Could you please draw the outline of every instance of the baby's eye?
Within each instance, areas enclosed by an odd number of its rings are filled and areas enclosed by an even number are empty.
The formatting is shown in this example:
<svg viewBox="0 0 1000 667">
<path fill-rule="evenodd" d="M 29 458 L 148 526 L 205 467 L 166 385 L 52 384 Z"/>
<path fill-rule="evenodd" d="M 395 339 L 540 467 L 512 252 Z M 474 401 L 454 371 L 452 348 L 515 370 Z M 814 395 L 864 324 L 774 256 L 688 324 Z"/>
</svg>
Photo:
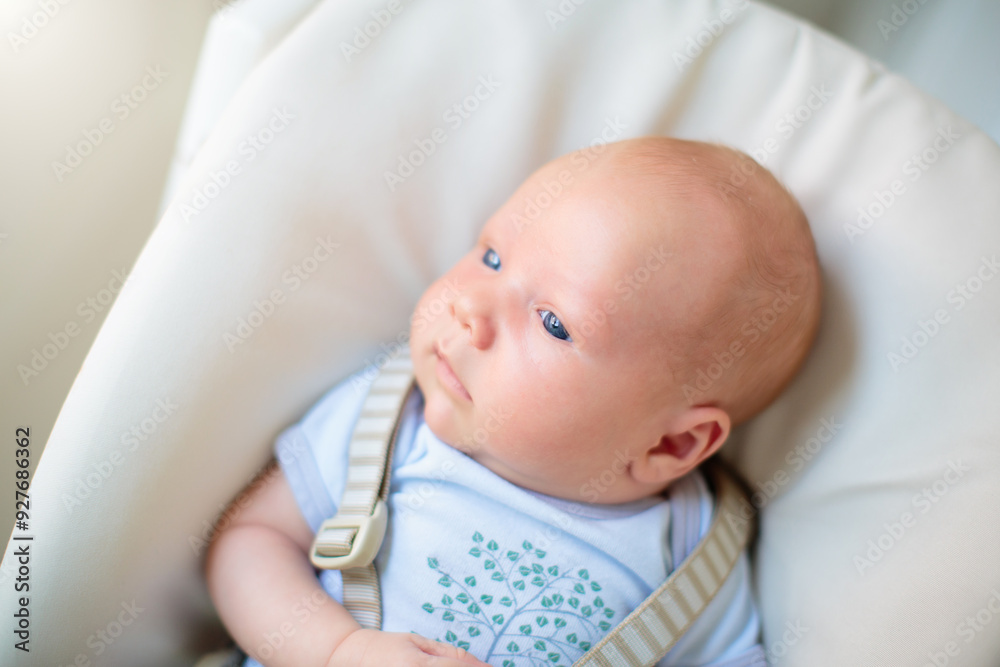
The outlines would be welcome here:
<svg viewBox="0 0 1000 667">
<path fill-rule="evenodd" d="M 482 258 L 483 263 L 494 270 L 498 271 L 501 266 L 499 255 L 490 247 L 484 254 Z"/>
<path fill-rule="evenodd" d="M 553 336 L 561 340 L 571 341 L 572 340 L 559 319 L 550 311 L 542 310 L 538 312 L 542 318 L 543 325 L 548 332 Z"/>
</svg>

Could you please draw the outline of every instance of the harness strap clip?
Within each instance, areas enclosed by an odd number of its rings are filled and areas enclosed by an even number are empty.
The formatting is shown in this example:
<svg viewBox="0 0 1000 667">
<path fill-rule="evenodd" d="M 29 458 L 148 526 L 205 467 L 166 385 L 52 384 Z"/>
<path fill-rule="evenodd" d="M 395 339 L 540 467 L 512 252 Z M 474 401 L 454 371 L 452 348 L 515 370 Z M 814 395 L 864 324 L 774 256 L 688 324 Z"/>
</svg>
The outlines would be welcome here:
<svg viewBox="0 0 1000 667">
<path fill-rule="evenodd" d="M 379 497 L 370 515 L 352 514 L 338 514 L 322 523 L 317 533 L 310 551 L 310 559 L 315 567 L 323 569 L 345 569 L 368 566 L 373 562 L 380 548 L 387 528 L 388 514 L 385 501 Z"/>
</svg>

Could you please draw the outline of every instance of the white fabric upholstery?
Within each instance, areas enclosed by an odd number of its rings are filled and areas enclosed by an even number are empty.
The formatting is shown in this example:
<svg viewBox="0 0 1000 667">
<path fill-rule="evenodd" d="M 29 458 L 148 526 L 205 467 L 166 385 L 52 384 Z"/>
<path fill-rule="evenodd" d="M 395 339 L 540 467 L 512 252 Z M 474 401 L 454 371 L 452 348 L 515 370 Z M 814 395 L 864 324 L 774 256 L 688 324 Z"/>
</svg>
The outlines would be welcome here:
<svg viewBox="0 0 1000 667">
<path fill-rule="evenodd" d="M 243 0 L 239 2 L 225 3 L 215 0 L 217 9 L 210 22 L 193 81 L 161 205 L 161 214 L 176 193 L 177 184 L 187 172 L 197 153 L 240 86 L 258 64 L 288 33 L 317 2 L 317 0 Z"/>
<path fill-rule="evenodd" d="M 556 156 L 603 138 L 664 134 L 723 142 L 758 153 L 799 198 L 811 220 L 826 280 L 824 319 L 818 343 L 801 375 L 773 407 L 738 432 L 727 453 L 762 493 L 762 532 L 756 550 L 757 585 L 771 660 L 790 665 L 988 664 L 1000 650 L 1000 528 L 998 436 L 1000 285 L 989 262 L 1000 247 L 1000 150 L 987 137 L 938 103 L 833 39 L 770 8 L 740 2 L 623 0 L 469 3 L 428 0 L 406 4 L 349 63 L 341 49 L 387 2 L 324 2 L 254 71 L 205 143 L 107 319 L 62 410 L 34 478 L 30 662 L 5 642 L 0 663 L 64 665 L 82 655 L 97 665 L 185 665 L 207 644 L 210 609 L 200 576 L 199 542 L 209 523 L 268 457 L 273 437 L 339 379 L 366 363 L 377 363 L 380 344 L 405 339 L 408 314 L 423 288 L 468 248 L 482 222 L 535 167 Z M 390 190 L 384 174 L 431 137 L 446 137 L 410 176 Z M 481 99 L 465 119 L 447 111 L 478 90 Z M 274 136 L 262 151 L 245 142 L 267 127 Z M 17 601 L 7 594 L 1 612 L 10 619 Z M 859 206 L 872 212 L 856 230 Z M 935 160 L 922 171 L 912 159 Z"/>
</svg>

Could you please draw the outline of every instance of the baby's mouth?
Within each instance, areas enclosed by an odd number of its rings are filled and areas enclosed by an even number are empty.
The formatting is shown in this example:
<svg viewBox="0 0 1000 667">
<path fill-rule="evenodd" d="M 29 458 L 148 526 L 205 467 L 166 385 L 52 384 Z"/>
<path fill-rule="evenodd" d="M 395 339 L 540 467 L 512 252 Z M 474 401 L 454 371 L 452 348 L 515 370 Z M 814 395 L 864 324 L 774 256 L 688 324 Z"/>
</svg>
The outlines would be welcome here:
<svg viewBox="0 0 1000 667">
<path fill-rule="evenodd" d="M 437 357 L 436 374 L 441 384 L 459 397 L 472 402 L 471 396 L 457 376 L 446 358 L 442 353 L 436 342 L 433 349 Z"/>
</svg>

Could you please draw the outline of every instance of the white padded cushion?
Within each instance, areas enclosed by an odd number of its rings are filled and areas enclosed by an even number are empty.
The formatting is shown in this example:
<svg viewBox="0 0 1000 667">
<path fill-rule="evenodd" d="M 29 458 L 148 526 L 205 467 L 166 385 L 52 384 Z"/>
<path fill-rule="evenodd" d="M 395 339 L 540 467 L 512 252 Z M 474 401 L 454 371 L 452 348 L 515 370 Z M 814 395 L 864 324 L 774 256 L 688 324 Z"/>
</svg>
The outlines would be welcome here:
<svg viewBox="0 0 1000 667">
<path fill-rule="evenodd" d="M 66 665 L 81 653 L 99 664 L 188 665 L 209 614 L 192 541 L 268 457 L 273 437 L 302 414 L 331 384 L 377 356 L 380 344 L 405 338 L 409 312 L 424 287 L 469 247 L 483 221 L 537 165 L 600 138 L 660 134 L 719 141 L 751 151 L 774 149 L 765 161 L 799 198 L 812 223 L 826 280 L 824 319 L 818 343 L 800 377 L 775 405 L 737 434 L 727 453 L 764 493 L 756 577 L 771 660 L 797 665 L 924 664 L 934 657 L 951 665 L 984 665 L 1000 652 L 1000 568 L 1000 458 L 997 447 L 1000 362 L 1000 281 L 989 263 L 1000 248 L 1000 151 L 988 138 L 938 103 L 825 34 L 766 7 L 708 0 L 466 3 L 430 0 L 409 4 L 349 63 L 340 50 L 385 2 L 324 2 L 255 70 L 196 159 L 99 334 L 60 415 L 33 483 L 32 661 Z M 392 192 L 384 177 L 439 128 L 446 140 Z M 98 658 L 94 632 L 114 626 L 125 602 L 145 609 Z M 294 115 L 261 152 L 246 138 L 283 125 L 277 114 Z M 478 89 L 483 98 L 467 119 L 446 112 Z M 89 495 L 69 511 L 66 501 L 110 464 Z M 848 235 L 861 207 L 872 212 L 860 234 Z M 977 616 L 993 622 L 977 632 L 965 618 Z M 228 180 L 219 174 L 231 160 L 240 170 Z M 913 354 L 904 364 L 891 364 L 888 353 Z M 13 595 L 4 595 L 3 614 L 14 613 Z M 925 152 L 926 171 L 912 161 Z M 183 206 L 206 204 L 195 216 Z"/>
</svg>

